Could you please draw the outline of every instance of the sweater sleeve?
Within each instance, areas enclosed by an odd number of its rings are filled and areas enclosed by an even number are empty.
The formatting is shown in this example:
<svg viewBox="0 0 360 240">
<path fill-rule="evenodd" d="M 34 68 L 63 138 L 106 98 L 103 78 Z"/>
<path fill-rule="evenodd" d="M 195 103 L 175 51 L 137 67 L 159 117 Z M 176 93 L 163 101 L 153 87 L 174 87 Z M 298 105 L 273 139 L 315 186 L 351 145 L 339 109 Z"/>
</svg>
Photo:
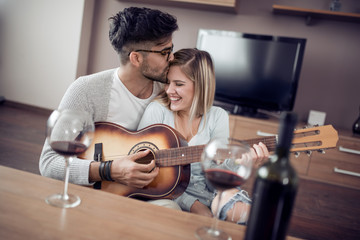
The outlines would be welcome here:
<svg viewBox="0 0 360 240">
<path fill-rule="evenodd" d="M 108 107 L 107 106 L 109 96 L 103 93 L 110 92 L 111 85 L 110 82 L 104 79 L 108 79 L 113 70 L 105 74 L 101 74 L 91 77 L 88 76 L 80 78 L 73 82 L 67 90 L 62 99 L 59 106 L 59 109 L 81 109 L 87 111 L 93 116 L 94 122 L 104 120 L 106 116 Z M 65 158 L 53 151 L 46 139 L 39 160 L 39 168 L 41 175 L 52 178 L 62 180 L 64 179 L 65 169 Z M 86 159 L 73 158 L 70 165 L 69 182 L 82 185 L 92 185 L 89 181 L 89 171 L 91 159 L 84 160 Z M 100 92 L 101 88 L 102 95 Z"/>
</svg>

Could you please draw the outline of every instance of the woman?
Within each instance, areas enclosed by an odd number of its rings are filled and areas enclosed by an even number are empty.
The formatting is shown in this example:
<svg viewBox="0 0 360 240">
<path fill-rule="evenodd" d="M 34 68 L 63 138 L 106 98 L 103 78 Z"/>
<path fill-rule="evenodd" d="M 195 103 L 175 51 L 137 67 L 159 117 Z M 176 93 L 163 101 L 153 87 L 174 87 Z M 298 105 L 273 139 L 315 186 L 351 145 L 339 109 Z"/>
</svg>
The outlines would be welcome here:
<svg viewBox="0 0 360 240">
<path fill-rule="evenodd" d="M 211 139 L 218 138 L 227 139 L 229 136 L 229 118 L 227 112 L 221 108 L 212 106 L 215 92 L 215 79 L 214 68 L 211 56 L 207 52 L 195 49 L 182 49 L 174 54 L 174 59 L 170 64 L 168 75 L 168 82 L 164 91 L 155 101 L 149 104 L 139 124 L 138 129 L 141 129 L 152 124 L 161 123 L 171 126 L 184 136 L 190 146 L 207 144 Z M 211 186 L 206 183 L 204 173 L 201 167 L 201 163 L 191 163 L 191 176 L 189 184 L 185 192 L 175 200 L 183 210 L 208 216 L 212 216 L 218 206 L 212 203 L 216 196 L 216 192 Z M 245 192 L 237 189 L 234 189 L 224 192 L 220 217 L 224 220 L 228 220 L 244 224 L 247 219 L 246 215 L 249 209 L 249 205 L 251 201 Z M 258 145 L 254 145 L 253 154 L 255 160 L 261 160 L 269 156 L 266 146 L 261 143 Z"/>
</svg>

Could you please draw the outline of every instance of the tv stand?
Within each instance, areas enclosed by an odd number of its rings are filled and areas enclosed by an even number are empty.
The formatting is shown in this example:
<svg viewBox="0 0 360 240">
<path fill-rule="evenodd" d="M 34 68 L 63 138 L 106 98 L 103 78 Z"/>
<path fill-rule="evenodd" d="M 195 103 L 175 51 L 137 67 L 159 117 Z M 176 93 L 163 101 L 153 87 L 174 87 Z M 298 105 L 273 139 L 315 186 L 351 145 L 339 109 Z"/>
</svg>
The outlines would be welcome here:
<svg viewBox="0 0 360 240">
<path fill-rule="evenodd" d="M 274 114 L 274 113 L 263 110 L 257 109 L 258 108 L 246 107 L 240 106 L 235 104 L 227 103 L 215 100 L 214 103 L 215 106 L 218 106 L 224 109 L 230 114 L 242 116 L 251 118 L 262 119 L 268 119 L 274 117 L 277 119 L 279 118 L 278 114 Z"/>
</svg>

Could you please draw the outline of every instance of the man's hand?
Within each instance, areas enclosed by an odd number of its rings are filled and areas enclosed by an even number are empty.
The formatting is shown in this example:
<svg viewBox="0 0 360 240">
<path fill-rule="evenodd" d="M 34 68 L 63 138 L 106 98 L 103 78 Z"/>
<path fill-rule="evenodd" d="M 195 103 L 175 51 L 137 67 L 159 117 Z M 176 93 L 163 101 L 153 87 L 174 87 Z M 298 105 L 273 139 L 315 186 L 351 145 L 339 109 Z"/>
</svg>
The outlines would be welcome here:
<svg viewBox="0 0 360 240">
<path fill-rule="evenodd" d="M 128 156 L 124 156 L 119 159 L 113 161 L 111 167 L 111 176 L 113 180 L 119 183 L 129 186 L 138 188 L 142 188 L 146 186 L 152 182 L 159 172 L 159 168 L 155 164 L 155 160 L 153 160 L 148 164 L 140 164 L 134 161 L 144 157 L 149 154 L 150 150 L 145 150 Z M 99 167 L 100 163 L 94 161 L 90 163 L 89 178 L 89 182 L 101 181 L 99 173 Z"/>
<path fill-rule="evenodd" d="M 121 183 L 125 185 L 138 188 L 142 188 L 146 186 L 152 182 L 159 172 L 159 168 L 155 164 L 155 160 L 153 160 L 148 164 L 141 164 L 134 162 L 138 159 L 145 157 L 151 151 L 147 150 L 145 151 L 141 151 L 137 153 L 127 156 L 125 156 L 118 160 L 114 160 L 111 167 L 111 176 L 114 181 Z"/>
</svg>

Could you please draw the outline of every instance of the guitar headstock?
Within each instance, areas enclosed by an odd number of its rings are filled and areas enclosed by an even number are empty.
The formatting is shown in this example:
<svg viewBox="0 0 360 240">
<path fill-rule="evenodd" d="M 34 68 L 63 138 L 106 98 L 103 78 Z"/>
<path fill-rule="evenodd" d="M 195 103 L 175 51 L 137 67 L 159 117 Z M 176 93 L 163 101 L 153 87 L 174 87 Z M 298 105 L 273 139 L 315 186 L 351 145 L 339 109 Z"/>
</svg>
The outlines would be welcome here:
<svg viewBox="0 0 360 240">
<path fill-rule="evenodd" d="M 294 131 L 294 135 L 292 143 L 292 147 L 290 151 L 298 153 L 301 152 L 306 152 L 310 153 L 313 151 L 324 151 L 322 150 L 336 147 L 338 139 L 338 132 L 334 129 L 332 125 L 326 125 L 324 126 L 319 126 L 310 128 L 306 128 Z"/>
</svg>

